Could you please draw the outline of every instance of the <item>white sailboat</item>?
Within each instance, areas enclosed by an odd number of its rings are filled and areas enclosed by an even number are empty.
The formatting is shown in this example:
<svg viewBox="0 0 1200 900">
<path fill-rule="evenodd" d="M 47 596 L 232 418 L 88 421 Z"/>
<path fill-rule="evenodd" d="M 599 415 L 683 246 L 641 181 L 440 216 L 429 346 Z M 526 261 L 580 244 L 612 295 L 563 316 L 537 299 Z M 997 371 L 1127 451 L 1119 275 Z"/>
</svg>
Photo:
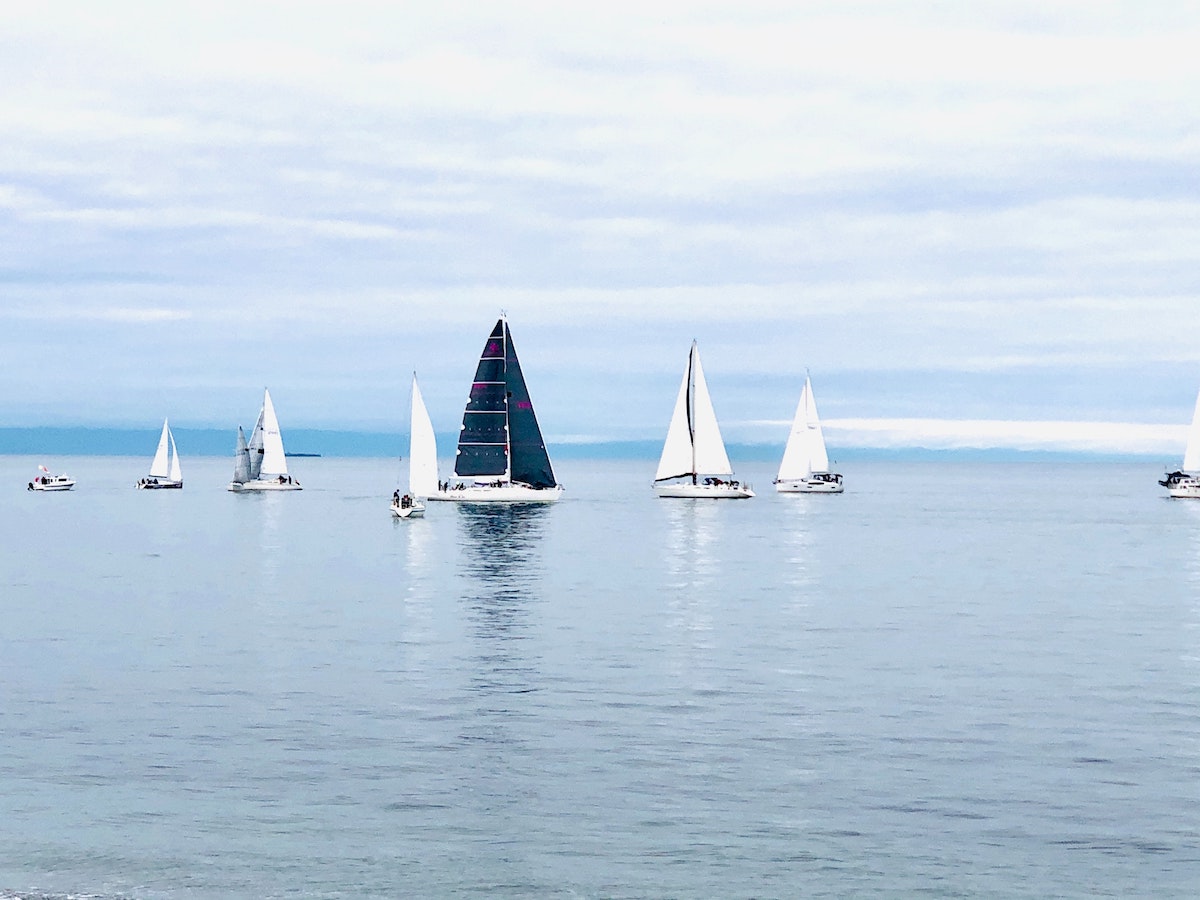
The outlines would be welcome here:
<svg viewBox="0 0 1200 900">
<path fill-rule="evenodd" d="M 279 425 L 269 392 L 264 388 L 264 402 L 250 442 L 243 454 L 244 434 L 239 425 L 239 441 L 236 454 L 234 476 L 227 489 L 236 492 L 273 491 L 293 491 L 302 489 L 300 483 L 289 474 Z"/>
<path fill-rule="evenodd" d="M 749 486 L 731 478 L 733 471 L 727 455 L 702 369 L 697 344 L 693 341 L 655 478 L 655 491 L 659 497 L 676 498 L 742 499 L 753 497 L 754 493 Z"/>
<path fill-rule="evenodd" d="M 1158 481 L 1160 485 L 1167 488 L 1169 497 L 1200 499 L 1200 393 L 1198 393 L 1181 469 L 1167 474 L 1165 480 Z"/>
<path fill-rule="evenodd" d="M 455 474 L 461 480 L 446 483 L 427 497 L 431 500 L 462 502 L 541 503 L 554 502 L 561 498 L 564 489 L 556 480 L 505 317 L 501 315 L 488 338 L 478 364 L 463 418 L 455 460 Z"/>
<path fill-rule="evenodd" d="M 396 518 L 419 518 L 424 516 L 426 506 L 422 501 L 438 492 L 437 452 L 435 433 L 414 372 L 411 389 L 408 491 L 403 497 L 396 490 L 390 510 Z"/>
<path fill-rule="evenodd" d="M 139 489 L 151 490 L 156 489 L 182 489 L 183 484 L 180 461 L 172 432 L 169 427 L 168 420 L 164 419 L 164 423 L 155 455 L 152 461 L 148 476 L 139 480 L 135 486 Z"/>
<path fill-rule="evenodd" d="M 841 474 L 829 472 L 829 460 L 810 379 L 807 375 L 806 380 L 793 420 L 781 465 L 774 483 L 778 492 L 795 493 L 842 493 L 844 488 Z"/>
<path fill-rule="evenodd" d="M 27 489 L 33 491 L 55 492 L 71 490 L 77 482 L 67 474 L 51 475 L 49 469 L 43 465 L 39 465 L 38 468 L 41 474 L 28 483 Z"/>
</svg>

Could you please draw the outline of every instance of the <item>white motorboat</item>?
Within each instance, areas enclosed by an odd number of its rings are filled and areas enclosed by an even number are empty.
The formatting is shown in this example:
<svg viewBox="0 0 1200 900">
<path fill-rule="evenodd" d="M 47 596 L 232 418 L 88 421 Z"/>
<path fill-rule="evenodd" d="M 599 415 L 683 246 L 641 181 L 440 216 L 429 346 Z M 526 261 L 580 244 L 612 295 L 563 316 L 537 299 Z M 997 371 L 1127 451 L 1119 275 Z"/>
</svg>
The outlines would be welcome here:
<svg viewBox="0 0 1200 900">
<path fill-rule="evenodd" d="M 33 491 L 42 491 L 46 492 L 71 490 L 76 485 L 76 481 L 68 475 L 64 474 L 52 475 L 45 466 L 39 464 L 38 468 L 41 474 L 28 483 L 27 489 Z"/>
</svg>

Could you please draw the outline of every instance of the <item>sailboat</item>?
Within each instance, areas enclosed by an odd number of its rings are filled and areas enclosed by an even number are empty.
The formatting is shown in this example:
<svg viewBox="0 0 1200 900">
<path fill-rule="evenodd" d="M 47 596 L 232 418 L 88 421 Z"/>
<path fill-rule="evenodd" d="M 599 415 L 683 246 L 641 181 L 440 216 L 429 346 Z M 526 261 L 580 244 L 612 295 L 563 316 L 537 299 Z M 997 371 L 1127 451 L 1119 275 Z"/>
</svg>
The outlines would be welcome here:
<svg viewBox="0 0 1200 900">
<path fill-rule="evenodd" d="M 731 478 L 733 471 L 727 455 L 702 369 L 697 343 L 693 341 L 655 478 L 655 491 L 659 497 L 675 498 L 743 499 L 753 497 L 754 493 L 749 486 Z"/>
<path fill-rule="evenodd" d="M 774 483 L 777 491 L 792 493 L 841 493 L 844 489 L 841 475 L 829 472 L 829 460 L 810 379 L 806 374 L 805 384 L 794 417 L 781 465 Z"/>
<path fill-rule="evenodd" d="M 259 491 L 288 491 L 301 490 L 301 485 L 289 474 L 279 425 L 269 391 L 265 389 L 263 404 L 248 446 L 240 425 L 238 429 L 238 443 L 235 458 L 234 476 L 227 489 L 236 492 Z"/>
<path fill-rule="evenodd" d="M 1173 498 L 1189 498 L 1200 499 L 1200 393 L 1198 393 L 1181 469 L 1167 474 L 1165 480 L 1158 481 L 1160 485 L 1168 489 L 1168 495 Z"/>
<path fill-rule="evenodd" d="M 465 502 L 545 503 L 559 500 L 564 490 L 556 481 L 509 330 L 506 317 L 502 315 L 489 335 L 479 361 L 464 414 L 455 460 L 455 475 L 461 480 L 429 495 L 430 500 Z"/>
<path fill-rule="evenodd" d="M 425 506 L 422 500 L 438 493 L 437 453 L 435 433 L 414 372 L 411 389 L 408 493 L 402 496 L 396 490 L 390 510 L 396 518 L 418 518 L 424 516 Z"/>
<path fill-rule="evenodd" d="M 139 489 L 182 489 L 183 483 L 179 458 L 173 435 L 169 427 L 168 420 L 164 418 L 164 423 L 156 451 L 151 464 L 148 476 L 139 480 L 135 486 Z"/>
</svg>

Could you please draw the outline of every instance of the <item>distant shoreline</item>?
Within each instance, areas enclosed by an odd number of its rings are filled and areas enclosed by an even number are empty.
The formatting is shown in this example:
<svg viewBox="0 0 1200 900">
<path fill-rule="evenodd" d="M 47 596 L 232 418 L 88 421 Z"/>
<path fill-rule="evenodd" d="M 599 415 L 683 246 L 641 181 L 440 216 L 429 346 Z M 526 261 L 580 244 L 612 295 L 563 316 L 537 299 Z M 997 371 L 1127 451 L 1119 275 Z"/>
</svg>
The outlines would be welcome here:
<svg viewBox="0 0 1200 900">
<path fill-rule="evenodd" d="M 0 456 L 50 457 L 55 456 L 152 456 L 157 441 L 157 430 L 117 428 L 51 427 L 19 428 L 0 428 Z M 935 461 L 939 459 L 965 461 L 1142 461 L 1173 465 L 1172 455 L 1109 451 L 1059 450 L 1027 450 L 999 447 L 932 448 L 919 446 L 886 448 L 830 446 L 830 457 L 837 463 L 862 460 Z M 306 449 L 286 454 L 299 458 L 397 458 L 407 454 L 407 437 L 400 434 L 295 428 L 285 431 L 285 440 Z M 557 443 L 551 438 L 546 441 L 552 458 L 656 460 L 661 452 L 661 440 L 637 440 Z M 228 429 L 178 428 L 173 430 L 182 457 L 232 457 L 235 445 Z M 778 460 L 784 448 L 781 443 L 728 443 L 728 452 L 734 463 Z M 438 435 L 438 445 L 445 454 L 455 446 L 456 435 Z"/>
</svg>

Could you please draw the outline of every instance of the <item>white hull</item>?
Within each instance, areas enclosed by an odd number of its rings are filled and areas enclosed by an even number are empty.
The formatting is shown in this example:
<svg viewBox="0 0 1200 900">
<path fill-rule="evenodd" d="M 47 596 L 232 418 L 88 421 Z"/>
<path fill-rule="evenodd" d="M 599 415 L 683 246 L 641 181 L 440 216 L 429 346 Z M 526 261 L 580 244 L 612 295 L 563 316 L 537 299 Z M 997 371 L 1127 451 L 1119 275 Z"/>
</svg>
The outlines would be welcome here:
<svg viewBox="0 0 1200 900">
<path fill-rule="evenodd" d="M 391 504 L 390 508 L 391 512 L 394 517 L 403 519 L 424 517 L 426 507 L 422 504 L 417 502 L 412 505 L 407 507 L 403 507 L 395 503 Z"/>
<path fill-rule="evenodd" d="M 137 482 L 136 488 L 140 490 L 183 489 L 183 481 L 157 480 L 159 481 L 147 481 Z"/>
<path fill-rule="evenodd" d="M 1168 496 L 1172 498 L 1183 499 L 1200 499 L 1200 477 L 1196 477 L 1183 480 L 1175 484 L 1168 489 Z"/>
<path fill-rule="evenodd" d="M 844 485 L 839 481 L 831 481 L 816 479 L 792 479 L 788 480 L 777 481 L 775 485 L 777 492 L 784 493 L 819 493 L 824 494 L 843 493 Z"/>
<path fill-rule="evenodd" d="M 261 479 L 245 482 L 231 482 L 228 487 L 228 491 L 237 492 L 297 491 L 302 490 L 301 485 L 293 480 L 289 482 L 280 482 L 277 477 L 270 479 Z"/>
<path fill-rule="evenodd" d="M 562 497 L 563 489 L 560 485 L 552 488 L 538 489 L 517 485 L 504 485 L 499 487 L 479 485 L 472 485 L 459 488 L 432 493 L 426 500 L 465 503 L 548 503 L 557 501 Z"/>
<path fill-rule="evenodd" d="M 720 499 L 745 499 L 755 497 L 754 491 L 747 486 L 741 485 L 735 487 L 728 485 L 710 485 L 683 483 L 679 484 L 662 484 L 653 486 L 656 494 L 661 498 Z"/>
<path fill-rule="evenodd" d="M 41 491 L 50 492 L 71 490 L 77 483 L 73 480 L 68 479 L 64 480 L 54 480 L 47 482 L 38 481 L 29 483 L 29 489 L 36 491 Z"/>
</svg>

